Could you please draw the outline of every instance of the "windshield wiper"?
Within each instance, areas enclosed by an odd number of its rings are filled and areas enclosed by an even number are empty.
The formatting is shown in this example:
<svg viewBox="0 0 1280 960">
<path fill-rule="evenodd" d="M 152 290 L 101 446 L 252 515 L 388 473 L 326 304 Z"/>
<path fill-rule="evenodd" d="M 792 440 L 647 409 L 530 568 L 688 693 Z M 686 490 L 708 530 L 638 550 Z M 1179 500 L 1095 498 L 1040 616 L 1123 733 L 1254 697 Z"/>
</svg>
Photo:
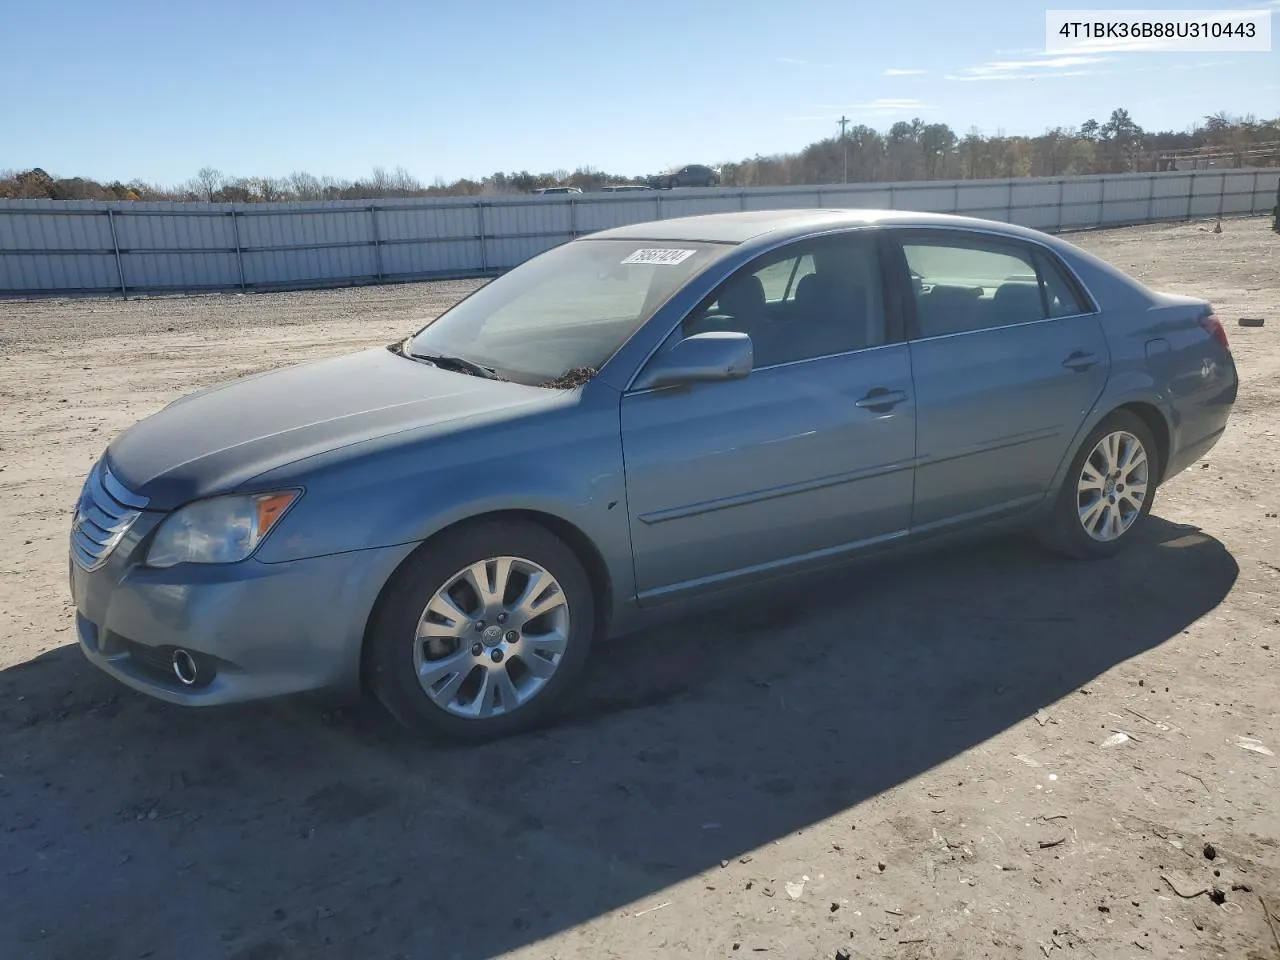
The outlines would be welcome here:
<svg viewBox="0 0 1280 960">
<path fill-rule="evenodd" d="M 453 356 L 410 353 L 408 356 L 415 360 L 423 361 L 442 368 L 464 372 L 483 378 L 501 381 L 506 380 L 495 369 L 460 357 Z"/>
</svg>

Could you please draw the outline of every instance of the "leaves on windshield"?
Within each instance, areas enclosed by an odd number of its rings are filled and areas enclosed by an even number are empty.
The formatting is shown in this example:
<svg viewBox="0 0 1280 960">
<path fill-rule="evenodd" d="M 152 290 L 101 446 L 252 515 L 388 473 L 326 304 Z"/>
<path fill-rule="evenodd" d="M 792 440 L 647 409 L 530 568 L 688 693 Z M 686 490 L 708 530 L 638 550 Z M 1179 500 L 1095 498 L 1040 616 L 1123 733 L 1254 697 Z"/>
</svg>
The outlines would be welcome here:
<svg viewBox="0 0 1280 960">
<path fill-rule="evenodd" d="M 599 372 L 595 368 L 587 367 L 577 367 L 569 370 L 559 377 L 541 384 L 543 387 L 555 389 L 569 389 L 584 385 Z"/>
</svg>

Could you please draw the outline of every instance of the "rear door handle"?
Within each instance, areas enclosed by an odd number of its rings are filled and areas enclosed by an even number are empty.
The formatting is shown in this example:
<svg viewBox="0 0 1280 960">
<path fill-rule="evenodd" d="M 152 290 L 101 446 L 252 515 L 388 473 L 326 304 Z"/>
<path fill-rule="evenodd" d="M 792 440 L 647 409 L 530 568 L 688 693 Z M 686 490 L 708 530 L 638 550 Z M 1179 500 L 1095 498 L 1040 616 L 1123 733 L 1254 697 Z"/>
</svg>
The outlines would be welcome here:
<svg viewBox="0 0 1280 960">
<path fill-rule="evenodd" d="M 1100 362 L 1100 358 L 1097 354 L 1080 351 L 1075 351 L 1061 364 L 1066 368 L 1081 372 L 1086 370 Z"/>
<path fill-rule="evenodd" d="M 866 396 L 854 402 L 856 407 L 864 409 L 887 409 L 907 400 L 907 394 L 902 391 L 892 391 L 882 388 L 872 389 Z"/>
</svg>

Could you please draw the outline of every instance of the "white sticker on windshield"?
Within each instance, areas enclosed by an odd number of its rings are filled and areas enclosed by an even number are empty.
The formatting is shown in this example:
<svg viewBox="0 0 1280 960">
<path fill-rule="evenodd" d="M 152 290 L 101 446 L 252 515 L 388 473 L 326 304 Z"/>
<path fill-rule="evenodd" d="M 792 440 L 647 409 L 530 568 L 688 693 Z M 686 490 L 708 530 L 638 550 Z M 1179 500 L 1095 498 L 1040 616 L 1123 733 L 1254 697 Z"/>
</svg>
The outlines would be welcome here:
<svg viewBox="0 0 1280 960">
<path fill-rule="evenodd" d="M 680 263 L 694 254 L 696 250 L 683 249 L 645 248 L 635 251 L 620 262 L 624 264 L 642 264 L 675 265 Z"/>
</svg>

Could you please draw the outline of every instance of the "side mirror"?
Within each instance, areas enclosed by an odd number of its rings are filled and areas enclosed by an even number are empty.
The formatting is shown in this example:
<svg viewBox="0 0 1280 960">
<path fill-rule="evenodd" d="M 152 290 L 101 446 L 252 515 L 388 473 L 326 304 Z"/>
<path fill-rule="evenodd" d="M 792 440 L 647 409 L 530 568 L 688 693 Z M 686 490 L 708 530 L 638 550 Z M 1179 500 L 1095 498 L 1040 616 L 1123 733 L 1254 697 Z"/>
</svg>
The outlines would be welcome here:
<svg viewBox="0 0 1280 960">
<path fill-rule="evenodd" d="M 739 379 L 748 375 L 753 366 L 753 346 L 750 336 L 744 333 L 729 331 L 696 334 L 681 340 L 665 352 L 655 355 L 634 383 L 632 389 L 639 390 L 694 383 Z"/>
</svg>

